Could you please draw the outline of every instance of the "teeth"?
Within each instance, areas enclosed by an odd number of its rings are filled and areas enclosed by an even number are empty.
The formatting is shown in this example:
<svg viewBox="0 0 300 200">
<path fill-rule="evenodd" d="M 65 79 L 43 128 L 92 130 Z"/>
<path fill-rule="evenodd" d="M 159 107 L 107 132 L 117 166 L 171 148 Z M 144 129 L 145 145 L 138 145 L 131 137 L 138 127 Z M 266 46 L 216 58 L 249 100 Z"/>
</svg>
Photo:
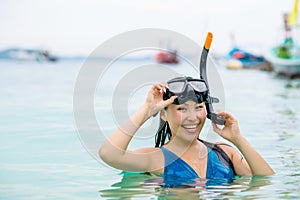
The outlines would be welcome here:
<svg viewBox="0 0 300 200">
<path fill-rule="evenodd" d="M 197 125 L 187 125 L 182 127 L 189 129 L 193 129 L 197 127 Z"/>
</svg>

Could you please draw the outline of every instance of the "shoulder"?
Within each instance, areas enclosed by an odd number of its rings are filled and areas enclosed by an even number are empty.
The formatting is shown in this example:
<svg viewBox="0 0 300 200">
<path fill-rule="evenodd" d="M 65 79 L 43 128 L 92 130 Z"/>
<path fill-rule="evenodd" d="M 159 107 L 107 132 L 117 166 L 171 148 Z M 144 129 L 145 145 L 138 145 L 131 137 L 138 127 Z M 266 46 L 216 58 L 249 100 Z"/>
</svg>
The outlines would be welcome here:
<svg viewBox="0 0 300 200">
<path fill-rule="evenodd" d="M 248 163 L 247 162 L 244 158 L 242 154 L 232 146 L 228 145 L 230 144 L 223 143 L 219 143 L 218 146 L 227 154 L 231 161 L 233 165 L 235 171 L 237 175 L 248 175 L 246 176 L 252 175 L 252 173 Z"/>
<path fill-rule="evenodd" d="M 215 144 L 222 149 L 228 156 L 231 160 L 235 157 L 237 156 L 241 158 L 242 158 L 241 154 L 233 147 L 230 145 L 226 143 L 222 142 L 219 142 Z"/>
<path fill-rule="evenodd" d="M 225 152 L 225 153 L 229 155 L 235 151 L 235 149 L 230 145 L 226 143 L 222 142 L 212 143 L 205 141 L 200 141 L 208 147 L 212 149 L 218 150 L 219 149 L 220 149 Z"/>
<path fill-rule="evenodd" d="M 132 151 L 130 151 L 136 155 L 141 156 L 145 158 L 147 158 L 150 163 L 154 161 L 158 161 L 163 160 L 164 156 L 163 158 L 163 153 L 161 149 L 159 148 L 153 148 L 150 147 L 146 148 L 140 148 Z"/>
<path fill-rule="evenodd" d="M 218 156 L 220 156 L 226 160 L 226 162 L 230 162 L 233 158 L 238 152 L 231 146 L 229 144 L 222 142 L 212 143 L 205 141 L 200 141 L 202 142 L 209 148 L 218 154 Z"/>
</svg>

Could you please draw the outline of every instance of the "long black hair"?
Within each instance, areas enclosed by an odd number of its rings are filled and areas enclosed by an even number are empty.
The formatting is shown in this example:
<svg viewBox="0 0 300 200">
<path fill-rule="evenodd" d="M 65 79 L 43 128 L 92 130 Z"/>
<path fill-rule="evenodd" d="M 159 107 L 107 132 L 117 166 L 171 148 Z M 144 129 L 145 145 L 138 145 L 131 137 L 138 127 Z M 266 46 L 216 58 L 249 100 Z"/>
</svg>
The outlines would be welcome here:
<svg viewBox="0 0 300 200">
<path fill-rule="evenodd" d="M 168 122 L 163 120 L 160 117 L 160 121 L 159 128 L 155 136 L 155 147 L 160 147 L 164 145 L 168 140 L 170 140 L 170 139 L 172 135 Z M 166 140 L 167 138 L 167 141 Z"/>
</svg>

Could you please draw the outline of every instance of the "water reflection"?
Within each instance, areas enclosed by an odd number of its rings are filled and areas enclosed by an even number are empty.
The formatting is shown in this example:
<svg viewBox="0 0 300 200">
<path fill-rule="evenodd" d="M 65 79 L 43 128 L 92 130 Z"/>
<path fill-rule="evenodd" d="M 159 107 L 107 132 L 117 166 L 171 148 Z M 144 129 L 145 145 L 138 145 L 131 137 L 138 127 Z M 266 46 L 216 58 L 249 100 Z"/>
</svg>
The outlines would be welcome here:
<svg viewBox="0 0 300 200">
<path fill-rule="evenodd" d="M 130 199 L 134 197 L 146 197 L 148 198 L 153 195 L 154 188 L 158 186 L 157 183 L 159 182 L 152 181 L 152 185 L 151 183 L 150 185 L 151 181 L 149 181 L 149 184 L 144 184 L 149 180 L 156 180 L 156 176 L 143 173 L 132 173 L 124 172 L 120 174 L 122 175 L 122 180 L 111 185 L 110 189 L 101 190 L 99 191 L 102 198 L 111 199 Z"/>
<path fill-rule="evenodd" d="M 183 185 L 176 187 L 163 187 L 163 180 L 161 177 L 153 175 L 138 173 L 123 173 L 121 181 L 113 184 L 109 189 L 101 190 L 99 191 L 102 198 L 109 199 L 130 199 L 139 198 L 148 199 L 152 198 L 157 199 L 183 199 L 187 200 L 192 199 L 199 199 L 206 198 L 204 199 L 233 198 L 256 198 L 263 197 L 269 194 L 264 191 L 261 193 L 256 191 L 271 184 L 271 178 L 264 176 L 242 177 L 237 178 L 230 183 L 228 181 L 220 180 L 211 180 L 199 179 L 195 180 L 195 184 Z"/>
</svg>

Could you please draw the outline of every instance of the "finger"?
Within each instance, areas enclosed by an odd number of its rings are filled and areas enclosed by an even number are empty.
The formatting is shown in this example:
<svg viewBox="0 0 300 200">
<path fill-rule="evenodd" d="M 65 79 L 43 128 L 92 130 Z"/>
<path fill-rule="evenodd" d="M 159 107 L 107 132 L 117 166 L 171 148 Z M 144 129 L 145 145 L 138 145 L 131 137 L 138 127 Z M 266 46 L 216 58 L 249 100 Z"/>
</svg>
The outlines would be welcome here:
<svg viewBox="0 0 300 200">
<path fill-rule="evenodd" d="M 226 121 L 231 122 L 235 120 L 235 119 L 230 113 L 226 112 L 217 112 L 217 115 L 221 117 Z"/>
<path fill-rule="evenodd" d="M 160 83 L 161 91 L 163 93 L 165 93 L 166 92 L 167 84 L 165 83 Z"/>
<path fill-rule="evenodd" d="M 164 92 L 164 88 L 165 86 L 163 84 L 159 83 L 157 84 L 156 84 L 152 86 L 152 90 L 153 90 L 155 94 L 162 94 Z"/>
<path fill-rule="evenodd" d="M 229 122 L 232 123 L 236 121 L 237 120 L 233 117 L 235 116 L 233 116 L 228 112 L 224 112 L 224 119 Z"/>
<path fill-rule="evenodd" d="M 222 129 L 221 129 L 214 123 L 212 123 L 213 129 L 217 134 L 221 135 L 222 133 Z"/>
<path fill-rule="evenodd" d="M 165 83 L 159 83 L 159 86 L 162 87 L 162 88 L 167 86 L 167 84 Z"/>
<path fill-rule="evenodd" d="M 225 118 L 227 114 L 225 113 L 227 112 L 221 111 L 217 112 L 216 111 L 217 116 L 219 116 L 223 118 Z"/>
<path fill-rule="evenodd" d="M 162 94 L 166 92 L 167 84 L 165 83 L 159 83 L 158 85 L 157 83 L 157 88 L 160 94 Z"/>
<path fill-rule="evenodd" d="M 163 102 L 164 107 L 166 107 L 174 102 L 174 101 L 177 97 L 178 96 L 173 96 Z"/>
<path fill-rule="evenodd" d="M 159 90 L 163 88 L 163 85 L 159 83 L 157 84 L 155 84 L 154 87 L 155 89 Z"/>
</svg>

